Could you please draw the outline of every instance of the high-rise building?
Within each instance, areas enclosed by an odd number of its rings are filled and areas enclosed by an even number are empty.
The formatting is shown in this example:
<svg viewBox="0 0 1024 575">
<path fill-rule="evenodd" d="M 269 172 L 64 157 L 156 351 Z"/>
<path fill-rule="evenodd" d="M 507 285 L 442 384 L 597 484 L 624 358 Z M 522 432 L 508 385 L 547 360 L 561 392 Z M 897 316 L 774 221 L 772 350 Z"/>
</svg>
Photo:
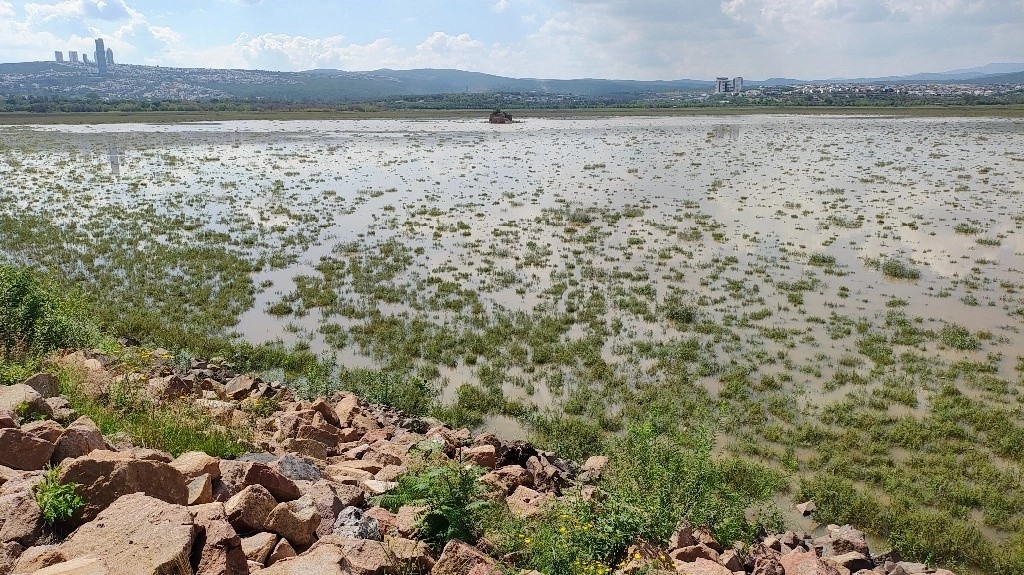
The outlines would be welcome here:
<svg viewBox="0 0 1024 575">
<path fill-rule="evenodd" d="M 114 63 L 113 52 L 111 48 L 107 48 L 106 51 L 106 62 L 108 66 L 113 65 L 114 65 Z"/>
<path fill-rule="evenodd" d="M 735 77 L 733 80 L 733 91 L 738 93 L 743 91 L 743 77 Z"/>
<path fill-rule="evenodd" d="M 54 54 L 55 58 L 55 61 L 59 63 L 63 63 L 64 61 L 63 51 L 55 51 Z"/>
<path fill-rule="evenodd" d="M 82 62 L 87 65 L 90 64 L 89 57 L 87 53 L 83 53 L 81 56 L 82 58 Z"/>
<path fill-rule="evenodd" d="M 740 92 L 743 90 L 743 77 L 736 77 L 731 80 L 725 77 L 716 77 L 715 94 L 732 94 Z"/>
<path fill-rule="evenodd" d="M 107 75 L 107 64 L 106 51 L 103 39 L 101 38 L 95 38 L 95 59 L 98 69 L 99 75 Z"/>
<path fill-rule="evenodd" d="M 68 54 L 69 61 L 76 64 L 79 63 L 78 51 L 69 51 Z"/>
</svg>

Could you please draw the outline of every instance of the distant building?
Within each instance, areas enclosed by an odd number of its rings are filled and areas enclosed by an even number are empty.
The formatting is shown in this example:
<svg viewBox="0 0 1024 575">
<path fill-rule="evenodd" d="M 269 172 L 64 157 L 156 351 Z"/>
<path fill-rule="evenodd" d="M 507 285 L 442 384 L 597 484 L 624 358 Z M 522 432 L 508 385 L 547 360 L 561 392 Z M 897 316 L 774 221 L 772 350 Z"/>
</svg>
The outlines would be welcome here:
<svg viewBox="0 0 1024 575">
<path fill-rule="evenodd" d="M 79 63 L 78 51 L 69 51 L 68 54 L 68 58 L 71 63 L 75 63 L 75 64 Z"/>
<path fill-rule="evenodd" d="M 107 48 L 106 51 L 106 62 L 108 66 L 113 65 L 114 65 L 114 63 L 113 52 L 111 48 Z"/>
<path fill-rule="evenodd" d="M 107 75 L 107 64 L 106 51 L 103 39 L 101 38 L 95 38 L 95 59 L 98 69 L 99 75 Z"/>
<path fill-rule="evenodd" d="M 736 77 L 731 80 L 726 77 L 716 77 L 715 94 L 733 94 L 741 92 L 743 89 L 743 77 Z"/>
<path fill-rule="evenodd" d="M 54 52 L 55 60 L 57 63 L 62 63 L 64 62 L 64 58 L 63 53 L 62 51 L 56 51 Z"/>
<path fill-rule="evenodd" d="M 496 124 L 501 124 L 512 123 L 513 121 L 512 115 L 506 112 L 502 112 L 500 109 L 496 109 L 489 115 L 488 119 L 489 123 Z"/>
<path fill-rule="evenodd" d="M 82 61 L 85 64 L 90 64 L 90 62 L 88 54 L 84 53 L 81 55 Z"/>
</svg>

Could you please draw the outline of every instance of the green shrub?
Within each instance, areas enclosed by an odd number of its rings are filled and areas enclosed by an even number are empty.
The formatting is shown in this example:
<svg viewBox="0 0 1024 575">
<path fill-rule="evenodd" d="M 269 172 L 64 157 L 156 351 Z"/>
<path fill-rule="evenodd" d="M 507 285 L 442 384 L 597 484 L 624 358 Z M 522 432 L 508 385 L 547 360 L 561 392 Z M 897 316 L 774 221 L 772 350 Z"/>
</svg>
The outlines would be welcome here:
<svg viewBox="0 0 1024 575">
<path fill-rule="evenodd" d="M 941 342 L 949 347 L 959 350 L 974 350 L 980 348 L 981 344 L 980 340 L 975 336 L 966 328 L 962 326 L 954 324 L 946 324 L 941 329 L 939 334 Z"/>
<path fill-rule="evenodd" d="M 98 330 L 90 320 L 84 305 L 79 298 L 62 292 L 38 274 L 26 268 L 0 264 L 0 343 L 4 357 L 24 357 L 41 355 L 57 349 L 84 346 L 98 339 Z"/>
<path fill-rule="evenodd" d="M 875 498 L 858 490 L 853 482 L 829 473 L 820 473 L 813 476 L 801 478 L 798 498 L 802 500 L 814 500 L 816 508 L 813 516 L 822 523 L 851 524 L 859 527 L 873 530 L 879 528 L 879 514 L 880 504 Z"/>
<path fill-rule="evenodd" d="M 452 539 L 457 539 L 470 543 L 475 543 L 481 518 L 487 514 L 493 503 L 483 497 L 485 488 L 478 480 L 484 470 L 477 467 L 465 467 L 456 462 L 445 462 L 441 464 L 401 476 L 396 487 L 389 492 L 376 498 L 375 503 L 393 512 L 406 505 L 427 506 L 427 511 L 419 518 L 418 527 L 422 538 L 437 551 Z"/>
<path fill-rule="evenodd" d="M 411 416 L 420 416 L 428 414 L 436 399 L 437 391 L 429 382 L 415 373 L 395 371 L 386 371 L 366 369 L 356 369 L 352 370 L 342 370 L 339 379 L 342 388 L 352 392 L 369 402 L 387 405 L 398 409 Z"/>
<path fill-rule="evenodd" d="M 69 519 L 81 508 L 85 506 L 85 500 L 75 491 L 79 484 L 71 483 L 60 483 L 58 479 L 59 469 L 54 467 L 45 471 L 42 482 L 35 487 L 35 498 L 43 514 L 44 519 L 50 527 L 56 527 Z"/>
<path fill-rule="evenodd" d="M 920 270 L 899 259 L 893 258 L 887 258 L 880 266 L 882 273 L 886 276 L 897 279 L 908 279 L 915 280 L 920 278 L 921 274 Z"/>
</svg>

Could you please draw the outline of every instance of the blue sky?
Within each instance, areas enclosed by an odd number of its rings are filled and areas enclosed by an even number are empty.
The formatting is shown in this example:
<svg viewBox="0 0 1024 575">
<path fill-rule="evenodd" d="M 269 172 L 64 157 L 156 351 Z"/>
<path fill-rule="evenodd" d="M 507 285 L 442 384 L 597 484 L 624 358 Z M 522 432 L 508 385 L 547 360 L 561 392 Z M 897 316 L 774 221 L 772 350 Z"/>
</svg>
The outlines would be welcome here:
<svg viewBox="0 0 1024 575">
<path fill-rule="evenodd" d="M 91 52 L 92 37 L 103 36 L 119 62 L 175 66 L 258 68 L 280 70 L 451 67 L 511 76 L 561 78 L 592 77 L 645 79 L 710 78 L 718 76 L 823 78 L 897 74 L 971 67 L 992 62 L 1024 62 L 1024 0 L 379 0 L 368 2 L 349 0 L 36 0 L 31 2 L 0 0 L 0 61 L 49 60 L 56 49 Z"/>
</svg>

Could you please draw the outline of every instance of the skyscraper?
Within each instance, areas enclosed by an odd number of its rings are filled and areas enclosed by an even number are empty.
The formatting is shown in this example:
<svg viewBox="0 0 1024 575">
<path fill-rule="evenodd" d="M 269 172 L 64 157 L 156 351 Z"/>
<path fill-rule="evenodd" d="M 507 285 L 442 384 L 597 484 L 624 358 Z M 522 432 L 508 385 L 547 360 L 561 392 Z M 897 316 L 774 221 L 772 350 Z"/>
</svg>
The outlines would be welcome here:
<svg viewBox="0 0 1024 575">
<path fill-rule="evenodd" d="M 114 63 L 113 52 L 111 48 L 107 48 L 106 51 L 106 62 L 108 66 L 113 65 L 114 65 Z"/>
<path fill-rule="evenodd" d="M 78 51 L 69 51 L 68 54 L 69 61 L 76 64 L 79 63 Z"/>
<path fill-rule="evenodd" d="M 98 69 L 100 75 L 107 75 L 107 53 L 105 48 L 103 38 L 95 38 L 95 59 Z"/>
<path fill-rule="evenodd" d="M 63 51 L 55 51 L 54 54 L 55 58 L 55 61 L 59 63 L 63 63 L 64 61 Z"/>
<path fill-rule="evenodd" d="M 83 53 L 81 56 L 83 65 L 84 64 L 90 64 L 89 57 L 87 53 Z"/>
</svg>

